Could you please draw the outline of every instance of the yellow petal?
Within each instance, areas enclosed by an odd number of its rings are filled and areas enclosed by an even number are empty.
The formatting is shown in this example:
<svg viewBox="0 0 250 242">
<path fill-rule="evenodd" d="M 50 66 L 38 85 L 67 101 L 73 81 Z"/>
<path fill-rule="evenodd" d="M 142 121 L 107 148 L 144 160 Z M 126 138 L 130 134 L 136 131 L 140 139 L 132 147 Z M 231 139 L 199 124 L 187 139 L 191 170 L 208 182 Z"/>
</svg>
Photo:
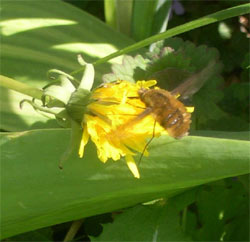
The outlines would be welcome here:
<svg viewBox="0 0 250 242">
<path fill-rule="evenodd" d="M 87 130 L 87 126 L 85 124 L 83 128 L 83 133 L 82 138 L 80 143 L 79 152 L 79 157 L 82 158 L 84 154 L 84 148 L 87 143 L 88 143 L 89 135 Z"/>
<path fill-rule="evenodd" d="M 157 83 L 157 81 L 155 80 L 150 80 L 146 81 L 137 81 L 136 84 L 138 86 L 141 88 L 141 87 L 144 88 L 148 88 L 156 85 Z"/>
<path fill-rule="evenodd" d="M 134 84 L 126 81 L 122 81 L 113 83 L 106 83 L 101 87 L 97 88 L 92 95 L 92 101 L 87 107 L 89 112 L 84 115 L 84 120 L 85 126 L 80 146 L 79 153 L 80 157 L 82 157 L 84 152 L 84 148 L 90 136 L 91 139 L 97 148 L 98 158 L 104 163 L 110 158 L 114 160 L 120 160 L 121 157 L 125 157 L 127 165 L 135 178 L 141 178 L 134 158 L 134 152 L 144 153 L 144 157 L 148 155 L 148 151 L 144 149 L 149 139 L 153 136 L 158 137 L 163 134 L 168 134 L 166 130 L 157 122 L 155 126 L 155 119 L 152 114 L 145 117 L 140 116 L 143 112 L 146 106 L 140 99 L 138 92 L 141 88 L 149 89 L 157 84 L 156 80 L 145 81 L 141 80 Z M 194 112 L 194 107 L 186 107 L 187 112 Z M 179 94 L 175 97 L 178 98 Z"/>
<path fill-rule="evenodd" d="M 130 170 L 134 176 L 134 177 L 139 179 L 140 177 L 140 175 L 136 164 L 132 156 L 130 155 L 126 155 L 126 161 L 128 166 Z"/>
<path fill-rule="evenodd" d="M 187 112 L 191 113 L 194 112 L 194 107 L 186 107 Z"/>
</svg>

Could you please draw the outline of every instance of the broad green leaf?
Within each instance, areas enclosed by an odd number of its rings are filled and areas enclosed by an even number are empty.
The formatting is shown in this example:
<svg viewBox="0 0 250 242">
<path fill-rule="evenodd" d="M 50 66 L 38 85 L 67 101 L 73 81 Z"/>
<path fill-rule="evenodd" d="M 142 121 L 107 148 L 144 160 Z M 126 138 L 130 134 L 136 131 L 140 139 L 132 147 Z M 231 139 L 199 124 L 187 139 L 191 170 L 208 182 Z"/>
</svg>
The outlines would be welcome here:
<svg viewBox="0 0 250 242">
<path fill-rule="evenodd" d="M 157 4 L 156 11 L 154 17 L 152 28 L 152 34 L 156 34 L 162 32 L 163 32 L 167 29 L 168 23 L 172 10 L 172 1 L 170 0 L 159 0 Z"/>
<path fill-rule="evenodd" d="M 104 5 L 105 17 L 106 23 L 118 31 L 127 35 L 128 36 L 130 36 L 131 28 L 131 24 L 132 18 L 131 18 L 133 10 L 133 1 L 135 0 L 125 0 L 127 1 L 121 0 L 106 0 L 104 1 Z"/>
<path fill-rule="evenodd" d="M 58 127 L 58 125 L 54 117 L 55 116 L 41 114 L 36 112 L 30 105 L 24 104 L 22 110 L 20 107 L 20 101 L 24 99 L 31 99 L 30 97 L 8 89 L 0 88 L 1 122 L 1 129 L 10 130 L 12 131 L 15 130 L 31 129 L 47 127 L 47 128 Z"/>
<path fill-rule="evenodd" d="M 115 29 L 117 29 L 117 20 L 116 5 L 117 1 L 115 0 L 104 0 L 104 8 L 105 18 L 105 22 L 110 26 Z"/>
<path fill-rule="evenodd" d="M 60 170 L 58 166 L 59 160 L 66 148 L 70 137 L 70 130 L 60 129 L 36 130 L 22 132 L 1 134 L 1 166 L 2 170 L 1 179 L 2 214 L 1 229 L 3 238 L 51 225 L 112 211 L 123 208 L 132 206 L 139 203 L 162 197 L 169 197 L 195 186 L 227 177 L 235 176 L 249 173 L 249 153 L 250 143 L 248 141 L 189 136 L 179 140 L 164 136 L 153 141 L 149 148 L 150 156 L 142 160 L 140 167 L 141 179 L 135 179 L 129 171 L 124 161 L 115 162 L 109 161 L 105 164 L 101 163 L 96 157 L 96 150 L 92 142 L 87 146 L 85 155 L 83 159 L 78 159 L 76 150 L 68 161 L 64 163 L 64 169 Z"/>
<path fill-rule="evenodd" d="M 32 231 L 22 234 L 8 238 L 8 241 L 40 241 L 53 242 L 53 232 L 52 228 L 48 227 L 47 228 L 43 228 L 38 230 Z"/>
<path fill-rule="evenodd" d="M 197 189 L 193 189 L 167 200 L 160 200 L 153 203 L 155 204 L 139 205 L 128 209 L 119 214 L 115 215 L 113 223 L 105 224 L 103 226 L 103 233 L 97 238 L 92 237 L 91 241 L 161 241 L 190 241 L 189 236 L 184 233 L 182 226 L 180 216 L 180 211 L 195 201 Z M 129 228 L 125 234 L 124 232 L 124 228 Z"/>
<path fill-rule="evenodd" d="M 133 19 L 131 27 L 131 35 L 136 41 L 141 40 L 146 38 L 150 36 L 151 34 L 153 24 L 154 16 L 156 10 L 157 2 L 159 1 L 148 1 L 134 0 L 133 9 L 133 14 L 132 19 Z"/>
<path fill-rule="evenodd" d="M 216 131 L 198 130 L 192 131 L 192 129 L 190 133 L 191 135 L 207 137 L 212 137 L 226 139 L 244 140 L 250 141 L 250 135 L 249 131 L 241 132 L 234 132 Z"/>
<path fill-rule="evenodd" d="M 86 62 L 92 62 L 132 43 L 133 41 L 111 29 L 101 21 L 83 11 L 76 8 L 71 5 L 58 0 L 48 1 L 30 1 L 26 0 L 14 1 L 5 0 L 1 2 L 1 21 L 0 25 L 1 29 L 1 74 L 19 81 L 25 82 L 35 87 L 41 88 L 46 84 L 52 81 L 45 76 L 49 69 L 59 69 L 65 72 L 69 73 L 81 67 L 77 62 L 77 54 L 81 54 Z M 32 124 L 39 122 L 44 123 L 50 120 L 41 115 L 37 114 L 31 109 L 24 108 L 21 112 L 19 108 L 19 102 L 27 97 L 1 87 L 1 96 L 0 100 L 1 108 L 1 128 L 11 131 L 16 131 L 30 129 Z M 109 64 L 98 66 L 95 86 L 101 81 L 101 75 L 106 72 Z M 119 58 L 113 62 L 119 62 Z"/>
</svg>

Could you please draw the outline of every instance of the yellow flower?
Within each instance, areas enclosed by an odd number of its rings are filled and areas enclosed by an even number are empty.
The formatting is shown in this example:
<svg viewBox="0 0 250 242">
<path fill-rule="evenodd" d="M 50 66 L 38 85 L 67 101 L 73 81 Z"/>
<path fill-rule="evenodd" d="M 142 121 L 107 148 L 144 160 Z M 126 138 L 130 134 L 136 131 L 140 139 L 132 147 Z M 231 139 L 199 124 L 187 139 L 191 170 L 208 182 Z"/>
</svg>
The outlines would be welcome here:
<svg viewBox="0 0 250 242">
<path fill-rule="evenodd" d="M 148 88 L 155 85 L 157 81 L 142 81 L 135 84 L 125 81 L 117 81 L 119 82 L 105 84 L 101 87 L 94 90 L 91 98 L 93 101 L 87 106 L 88 113 L 84 115 L 83 122 L 82 121 L 83 133 L 78 155 L 83 158 L 84 152 L 84 148 L 88 141 L 89 136 L 96 146 L 98 158 L 104 163 L 111 157 L 115 162 L 124 156 L 130 170 L 137 179 L 140 175 L 136 163 L 133 157 L 137 152 L 142 153 L 147 143 L 147 139 L 152 137 L 155 120 L 152 115 L 146 115 L 143 119 L 135 118 L 145 110 L 145 105 L 139 98 L 138 91 L 141 87 Z M 163 133 L 168 133 L 156 122 L 154 134 L 157 137 Z M 148 156 L 148 152 L 147 149 L 143 155 Z"/>
</svg>

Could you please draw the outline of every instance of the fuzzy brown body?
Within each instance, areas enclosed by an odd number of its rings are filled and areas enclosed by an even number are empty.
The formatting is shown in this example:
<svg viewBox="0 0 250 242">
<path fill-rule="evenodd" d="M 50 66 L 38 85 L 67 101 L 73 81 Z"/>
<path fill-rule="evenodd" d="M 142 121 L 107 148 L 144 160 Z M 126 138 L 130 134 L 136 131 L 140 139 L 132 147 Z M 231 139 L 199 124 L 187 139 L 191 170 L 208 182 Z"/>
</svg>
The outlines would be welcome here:
<svg viewBox="0 0 250 242">
<path fill-rule="evenodd" d="M 161 89 L 149 89 L 141 88 L 138 92 L 139 97 L 142 102 L 146 104 L 146 109 L 153 115 L 158 123 L 168 131 L 169 135 L 175 138 L 180 138 L 187 135 L 190 127 L 191 119 L 191 115 L 187 111 L 183 103 L 178 100 L 169 92 L 165 90 Z"/>
</svg>

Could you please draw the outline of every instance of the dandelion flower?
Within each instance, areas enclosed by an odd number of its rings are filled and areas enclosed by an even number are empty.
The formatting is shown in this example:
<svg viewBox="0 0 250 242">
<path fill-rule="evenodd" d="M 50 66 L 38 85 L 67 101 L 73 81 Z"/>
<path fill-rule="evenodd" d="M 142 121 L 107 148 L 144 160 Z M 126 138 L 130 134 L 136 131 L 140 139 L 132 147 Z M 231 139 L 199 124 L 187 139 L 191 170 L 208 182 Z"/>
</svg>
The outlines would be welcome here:
<svg viewBox="0 0 250 242">
<path fill-rule="evenodd" d="M 84 148 L 90 138 L 96 144 L 98 158 L 105 163 L 110 158 L 116 161 L 124 157 L 128 166 L 134 177 L 139 178 L 140 176 L 134 157 L 137 152 L 142 153 L 147 143 L 148 138 L 152 137 L 154 123 L 155 125 L 154 136 L 159 136 L 164 133 L 167 134 L 166 130 L 157 123 L 152 115 L 147 115 L 143 118 L 139 120 L 136 117 L 144 111 L 146 107 L 144 103 L 140 99 L 138 95 L 138 91 L 141 87 L 148 88 L 155 85 L 157 81 L 141 81 L 136 83 L 136 84 L 125 81 L 119 81 L 115 83 L 107 83 L 93 91 L 91 98 L 92 102 L 87 107 L 87 112 L 84 116 L 82 121 L 83 133 L 79 150 L 79 156 L 83 158 L 84 152 Z M 146 149 L 143 155 L 148 156 L 148 152 Z"/>
</svg>

